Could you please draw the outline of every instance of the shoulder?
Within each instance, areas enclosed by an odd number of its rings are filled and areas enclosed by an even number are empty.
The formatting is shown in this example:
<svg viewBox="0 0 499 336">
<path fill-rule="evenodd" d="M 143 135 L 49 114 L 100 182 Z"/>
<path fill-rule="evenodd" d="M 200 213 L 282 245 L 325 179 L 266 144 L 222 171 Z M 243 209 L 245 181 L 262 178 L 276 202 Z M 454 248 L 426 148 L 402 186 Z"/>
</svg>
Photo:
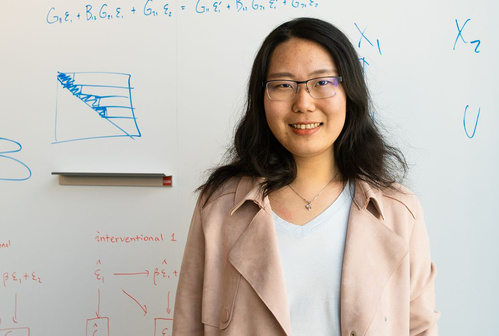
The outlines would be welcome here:
<svg viewBox="0 0 499 336">
<path fill-rule="evenodd" d="M 358 208 L 367 211 L 379 220 L 383 225 L 402 237 L 409 238 L 416 223 L 424 221 L 422 209 L 417 196 L 409 189 L 399 184 L 395 184 L 388 188 L 377 189 L 366 182 L 357 181 L 354 201 Z"/>
<path fill-rule="evenodd" d="M 416 218 L 420 208 L 420 204 L 417 196 L 408 188 L 400 184 L 393 184 L 392 186 L 380 189 L 364 181 L 356 180 L 355 187 L 355 195 L 354 200 L 357 206 L 364 209 L 373 208 L 379 212 L 376 217 L 384 217 L 385 213 L 388 212 L 395 211 L 402 214 L 406 214 Z"/>
<path fill-rule="evenodd" d="M 263 203 L 262 185 L 263 179 L 259 178 L 244 176 L 240 176 L 238 177 L 232 177 L 216 189 L 215 191 L 208 195 L 201 196 L 199 201 L 198 201 L 202 209 L 212 206 L 221 202 L 224 203 L 231 202 L 234 206 L 247 200 L 252 200 L 259 205 Z"/>
<path fill-rule="evenodd" d="M 402 208 L 409 212 L 411 216 L 415 219 L 420 216 L 421 210 L 421 205 L 417 195 L 408 188 L 400 184 L 395 184 L 390 188 L 386 188 L 379 191 L 382 197 L 382 202 L 390 205 L 397 208 Z"/>
<path fill-rule="evenodd" d="M 233 177 L 225 182 L 214 191 L 210 194 L 206 195 L 201 195 L 199 202 L 201 204 L 201 208 L 205 208 L 212 203 L 226 196 L 234 195 L 237 189 L 237 187 L 242 177 Z"/>
<path fill-rule="evenodd" d="M 379 191 L 381 208 L 383 213 L 383 224 L 402 237 L 409 241 L 416 226 L 420 225 L 424 225 L 424 216 L 420 202 L 416 194 L 406 187 L 400 184 L 396 184 L 388 188 L 383 189 Z"/>
</svg>

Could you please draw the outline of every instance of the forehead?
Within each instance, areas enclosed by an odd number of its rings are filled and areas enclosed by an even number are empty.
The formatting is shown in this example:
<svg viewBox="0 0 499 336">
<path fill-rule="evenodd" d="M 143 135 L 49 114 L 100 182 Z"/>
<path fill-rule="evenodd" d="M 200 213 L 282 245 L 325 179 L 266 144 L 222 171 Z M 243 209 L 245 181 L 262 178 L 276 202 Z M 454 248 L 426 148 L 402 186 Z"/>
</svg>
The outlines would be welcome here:
<svg viewBox="0 0 499 336">
<path fill-rule="evenodd" d="M 327 71 L 336 72 L 336 67 L 332 58 L 328 50 L 320 44 L 309 40 L 297 38 L 292 38 L 276 46 L 270 58 L 269 64 L 268 75 L 271 76 L 282 73 L 288 73 L 294 76 L 307 75 L 310 73 L 318 71 Z"/>
</svg>

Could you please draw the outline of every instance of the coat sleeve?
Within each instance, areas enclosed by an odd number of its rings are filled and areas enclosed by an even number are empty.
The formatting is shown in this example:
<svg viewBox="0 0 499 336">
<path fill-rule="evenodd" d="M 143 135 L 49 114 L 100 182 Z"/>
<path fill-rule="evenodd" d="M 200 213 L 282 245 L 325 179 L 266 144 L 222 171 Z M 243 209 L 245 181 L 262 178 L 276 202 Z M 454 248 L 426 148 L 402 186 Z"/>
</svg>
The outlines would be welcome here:
<svg viewBox="0 0 499 336">
<path fill-rule="evenodd" d="M 410 243 L 410 261 L 411 282 L 410 313 L 410 336 L 437 336 L 438 332 L 437 321 L 441 314 L 435 310 L 435 292 L 434 283 L 436 272 L 435 266 L 431 260 L 430 251 L 430 245 L 428 235 L 424 221 L 424 215 L 421 205 L 418 200 L 416 216 Z"/>
<path fill-rule="evenodd" d="M 205 239 L 202 225 L 201 206 L 201 199 L 198 199 L 193 215 L 184 252 L 176 295 L 174 311 L 173 332 L 173 336 L 193 336 L 204 335 L 204 327 L 202 323 L 202 305 L 205 252 Z"/>
</svg>

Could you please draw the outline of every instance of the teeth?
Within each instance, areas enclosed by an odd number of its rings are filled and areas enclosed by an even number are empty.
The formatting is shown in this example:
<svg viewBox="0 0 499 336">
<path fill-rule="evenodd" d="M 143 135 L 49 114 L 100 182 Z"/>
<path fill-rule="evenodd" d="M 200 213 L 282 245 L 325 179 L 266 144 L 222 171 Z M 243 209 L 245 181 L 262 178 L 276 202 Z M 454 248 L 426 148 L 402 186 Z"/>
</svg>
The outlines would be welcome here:
<svg viewBox="0 0 499 336">
<path fill-rule="evenodd" d="M 315 128 L 321 125 L 319 124 L 321 123 L 313 123 L 311 124 L 291 124 L 292 127 L 298 129 L 310 129 Z"/>
</svg>

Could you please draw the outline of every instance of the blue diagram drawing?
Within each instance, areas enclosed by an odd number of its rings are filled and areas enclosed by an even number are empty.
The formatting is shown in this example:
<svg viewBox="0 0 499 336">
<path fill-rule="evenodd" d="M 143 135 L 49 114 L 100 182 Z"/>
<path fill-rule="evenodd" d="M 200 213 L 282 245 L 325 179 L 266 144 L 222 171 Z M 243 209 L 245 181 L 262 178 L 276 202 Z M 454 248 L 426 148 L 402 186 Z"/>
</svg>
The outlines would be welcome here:
<svg viewBox="0 0 499 336">
<path fill-rule="evenodd" d="M 27 180 L 31 177 L 32 173 L 30 168 L 26 164 L 19 160 L 9 155 L 11 154 L 19 152 L 23 149 L 19 142 L 9 139 L 0 137 L 0 181 L 23 181 Z M 8 148 L 13 146 L 13 148 Z"/>
<path fill-rule="evenodd" d="M 141 136 L 132 100 L 131 75 L 126 73 L 104 72 L 58 72 L 57 79 L 57 93 L 55 127 L 55 139 L 53 144 L 76 141 L 104 138 L 126 137 L 133 139 Z"/>
</svg>

